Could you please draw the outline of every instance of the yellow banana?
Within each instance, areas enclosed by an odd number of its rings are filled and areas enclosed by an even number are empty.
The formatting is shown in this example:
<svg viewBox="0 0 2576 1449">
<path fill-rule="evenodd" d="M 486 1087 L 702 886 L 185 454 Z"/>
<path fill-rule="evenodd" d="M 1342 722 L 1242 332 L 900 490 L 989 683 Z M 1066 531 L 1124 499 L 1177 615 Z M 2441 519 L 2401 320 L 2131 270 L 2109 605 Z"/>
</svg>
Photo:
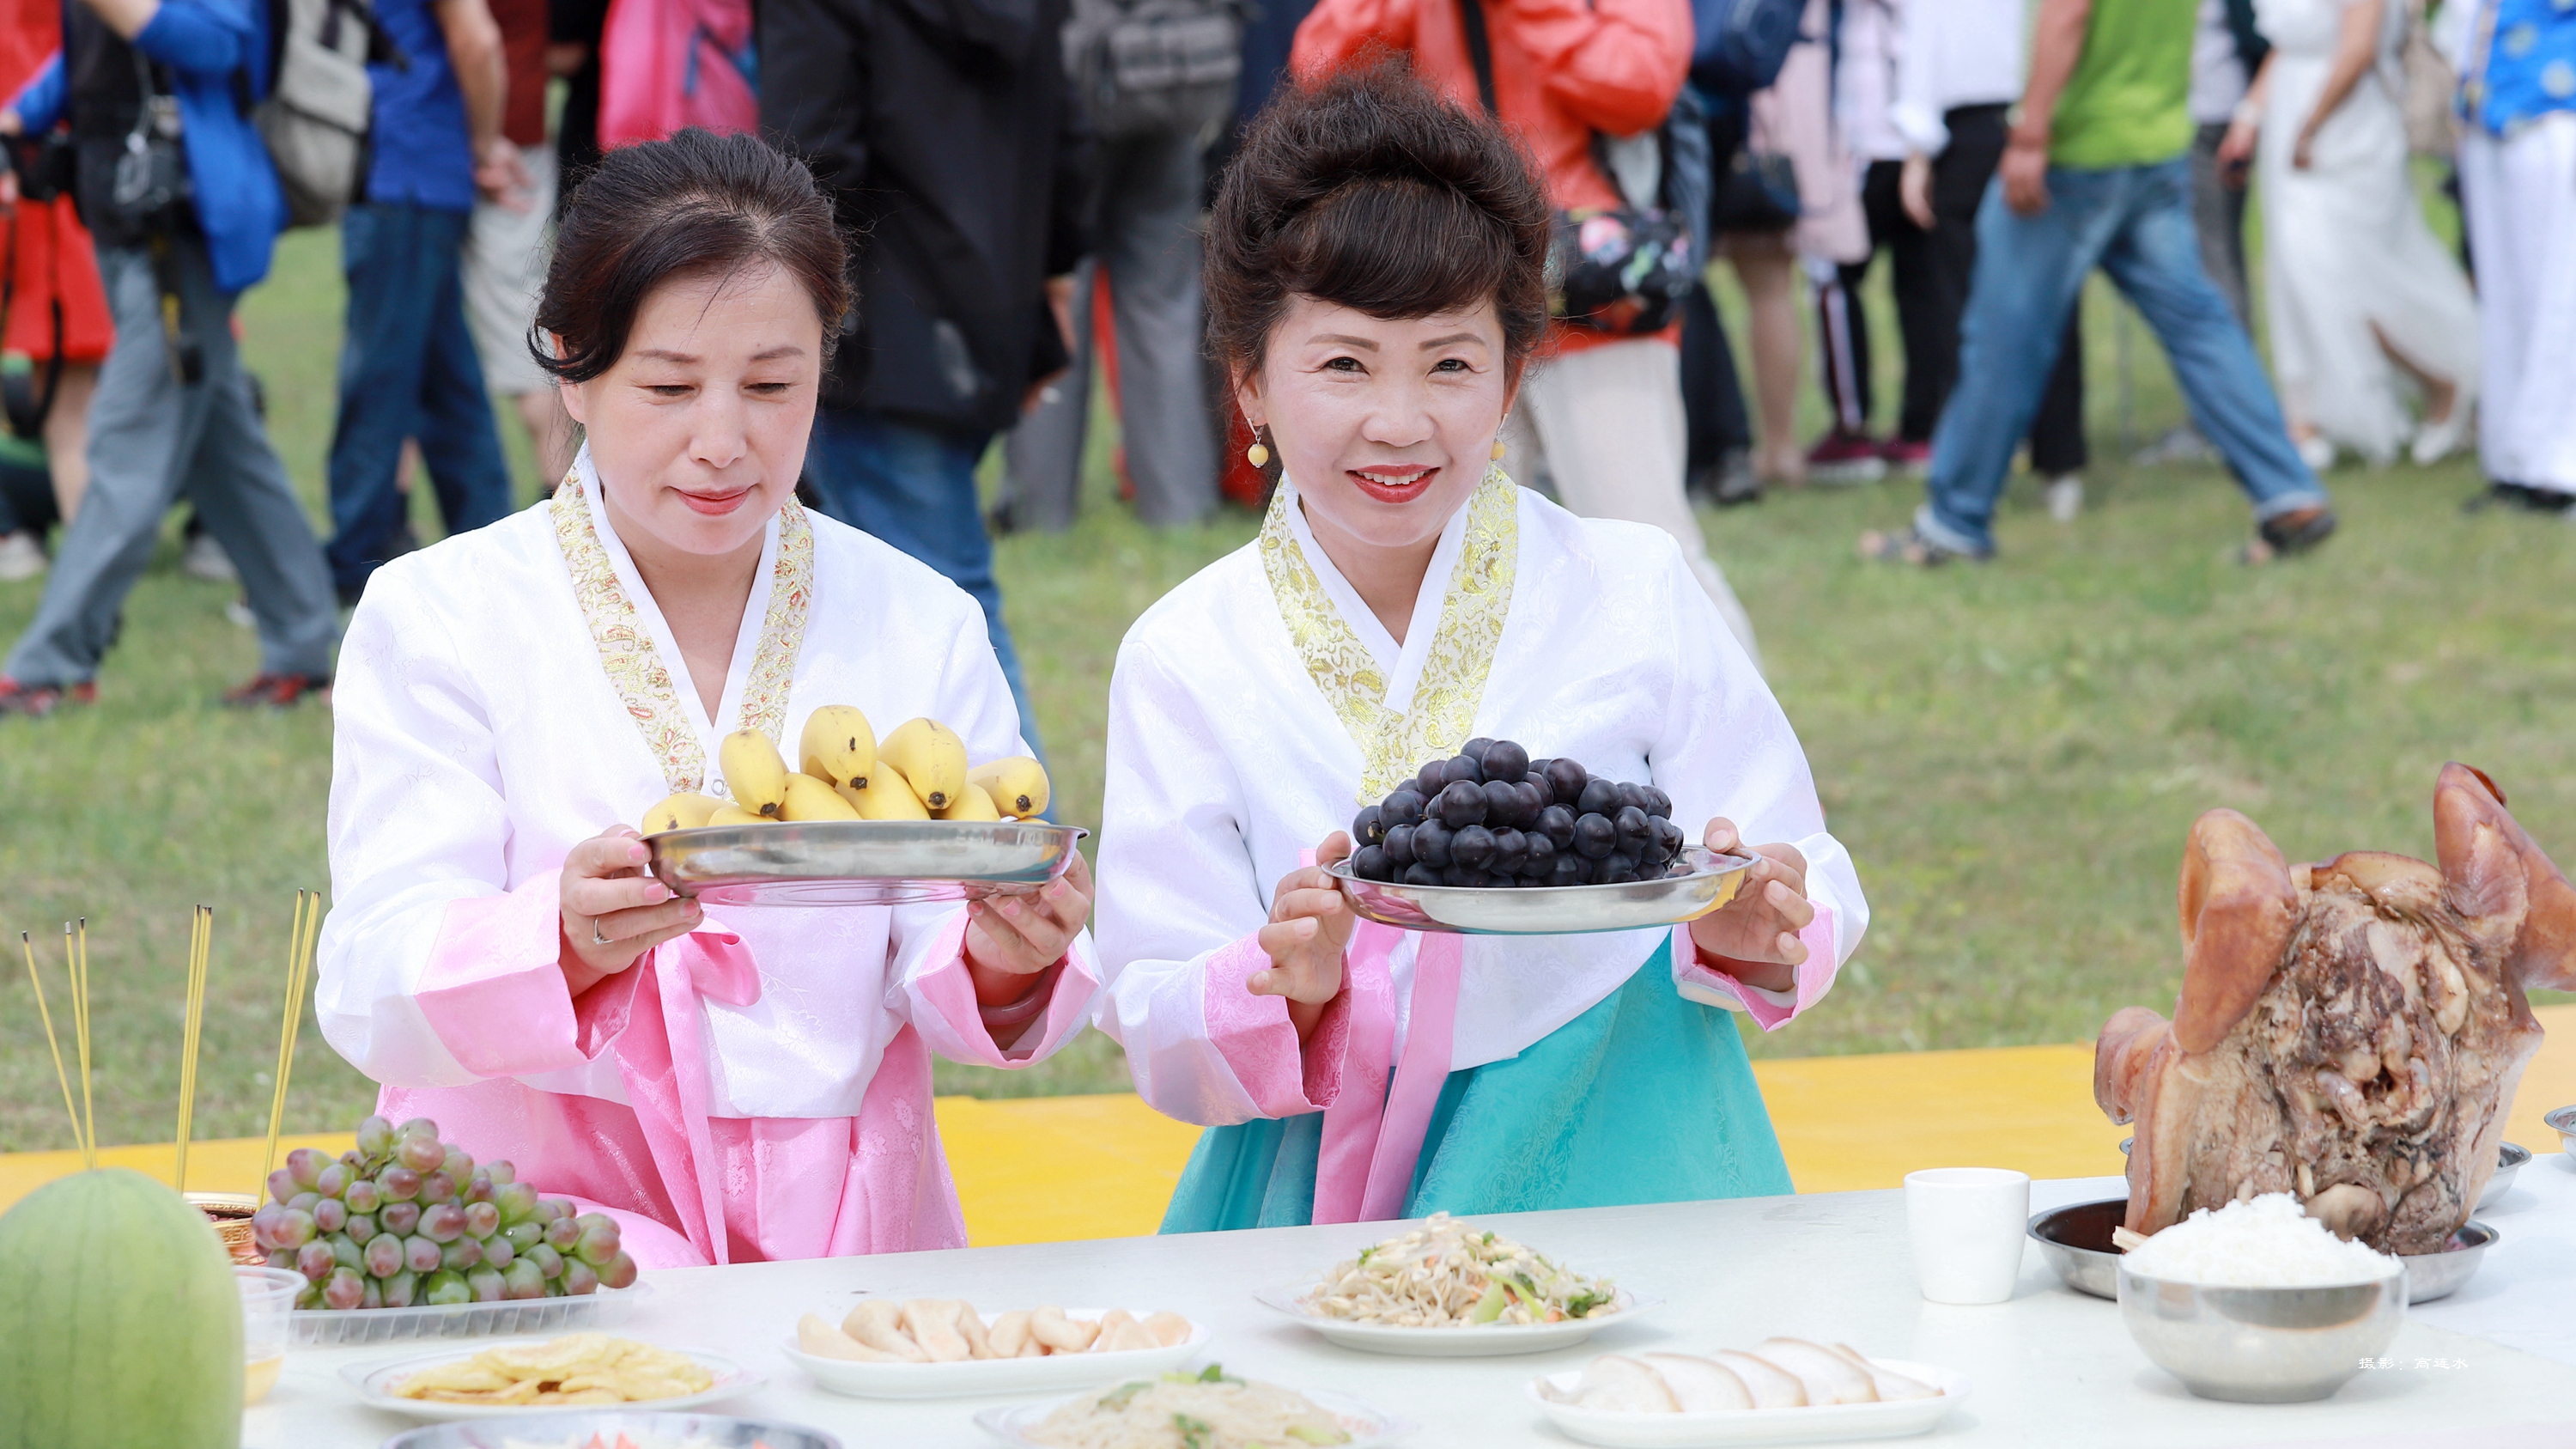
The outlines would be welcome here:
<svg viewBox="0 0 2576 1449">
<path fill-rule="evenodd" d="M 861 818 L 871 820 L 928 820 L 931 815 L 901 774 L 881 758 L 870 774 L 865 788 L 839 787 L 837 793 L 856 809 Z"/>
<path fill-rule="evenodd" d="M 761 816 L 776 818 L 785 799 L 788 770 L 774 743 L 759 729 L 742 729 L 726 735 L 720 744 L 719 765 L 734 802 L 742 809 Z"/>
<path fill-rule="evenodd" d="M 860 818 L 856 808 L 842 799 L 833 786 L 806 774 L 799 773 L 788 776 L 780 818 L 789 821 L 854 820 Z"/>
<path fill-rule="evenodd" d="M 651 835 L 672 830 L 698 828 L 709 824 L 713 813 L 725 803 L 707 795 L 695 793 L 680 793 L 669 796 L 652 807 L 642 816 L 641 827 L 644 834 Z"/>
<path fill-rule="evenodd" d="M 825 706 L 810 714 L 800 737 L 799 759 L 805 773 L 836 787 L 851 783 L 863 788 L 876 758 L 876 741 L 873 729 L 863 712 L 852 706 Z"/>
<path fill-rule="evenodd" d="M 935 819 L 951 821 L 998 821 L 1001 817 L 989 794 L 980 786 L 970 781 L 961 787 L 956 797 L 947 808 L 936 813 Z"/>
<path fill-rule="evenodd" d="M 967 758 L 962 740 L 952 729 L 931 719 L 918 718 L 905 722 L 879 745 L 878 759 L 899 771 L 920 801 L 931 810 L 945 809 L 966 783 Z"/>
<path fill-rule="evenodd" d="M 714 826 L 733 826 L 775 823 L 772 819 L 748 812 L 736 805 L 728 803 L 719 806 L 711 816 L 708 824 Z"/>
<path fill-rule="evenodd" d="M 1050 783 L 1043 766 L 1033 758 L 1021 756 L 996 760 L 973 768 L 968 775 L 969 781 L 983 788 L 1003 815 L 1019 819 L 1032 819 L 1043 814 L 1050 801 Z"/>
</svg>

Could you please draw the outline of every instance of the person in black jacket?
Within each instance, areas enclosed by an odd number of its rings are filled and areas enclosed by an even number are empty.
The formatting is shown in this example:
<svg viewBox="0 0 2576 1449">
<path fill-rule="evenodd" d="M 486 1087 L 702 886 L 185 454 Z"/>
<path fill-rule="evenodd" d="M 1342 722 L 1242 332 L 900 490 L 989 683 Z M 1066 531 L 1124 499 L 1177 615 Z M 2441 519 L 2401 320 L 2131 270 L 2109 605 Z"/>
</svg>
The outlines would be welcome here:
<svg viewBox="0 0 2576 1449">
<path fill-rule="evenodd" d="M 759 15 L 762 132 L 809 163 L 852 239 L 856 297 L 816 420 L 806 471 L 827 512 L 929 563 L 978 598 L 1033 747 L 1039 735 L 1006 626 L 973 476 L 988 445 L 1068 362 L 1070 274 L 1087 249 L 1089 143 L 1065 78 L 1061 42 L 1068 0 L 765 0 Z"/>
</svg>

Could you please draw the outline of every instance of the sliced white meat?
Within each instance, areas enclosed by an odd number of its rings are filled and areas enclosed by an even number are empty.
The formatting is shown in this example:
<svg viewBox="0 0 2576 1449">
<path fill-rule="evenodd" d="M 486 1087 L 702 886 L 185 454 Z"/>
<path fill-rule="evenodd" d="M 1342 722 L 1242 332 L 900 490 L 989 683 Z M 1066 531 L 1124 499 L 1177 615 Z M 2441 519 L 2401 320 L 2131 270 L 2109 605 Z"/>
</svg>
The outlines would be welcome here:
<svg viewBox="0 0 2576 1449">
<path fill-rule="evenodd" d="M 1734 1351 L 1720 1351 L 1709 1355 L 1713 1360 L 1736 1374 L 1750 1392 L 1757 1409 L 1807 1406 L 1809 1398 L 1800 1380 L 1782 1369 L 1751 1354 Z"/>
<path fill-rule="evenodd" d="M 1639 1354 L 1640 1360 L 1656 1371 L 1684 1413 L 1748 1410 L 1754 1406 L 1752 1396 L 1740 1377 L 1727 1368 L 1707 1358 L 1669 1353 Z"/>
<path fill-rule="evenodd" d="M 1756 1346 L 1752 1353 L 1798 1378 L 1811 1405 L 1873 1403 L 1878 1399 L 1868 1375 L 1832 1352 L 1810 1341 L 1775 1336 Z"/>
<path fill-rule="evenodd" d="M 1936 1386 L 1890 1370 L 1866 1358 L 1848 1345 L 1838 1343 L 1830 1347 L 1834 1352 L 1860 1368 L 1870 1376 L 1879 1401 L 1894 1402 L 1940 1396 L 1942 1391 Z"/>
<path fill-rule="evenodd" d="M 1572 1401 L 1589 1408 L 1612 1411 L 1664 1413 L 1679 1412 L 1679 1403 L 1663 1379 L 1651 1368 L 1639 1360 L 1621 1355 L 1602 1355 L 1587 1365 L 1575 1390 Z"/>
</svg>

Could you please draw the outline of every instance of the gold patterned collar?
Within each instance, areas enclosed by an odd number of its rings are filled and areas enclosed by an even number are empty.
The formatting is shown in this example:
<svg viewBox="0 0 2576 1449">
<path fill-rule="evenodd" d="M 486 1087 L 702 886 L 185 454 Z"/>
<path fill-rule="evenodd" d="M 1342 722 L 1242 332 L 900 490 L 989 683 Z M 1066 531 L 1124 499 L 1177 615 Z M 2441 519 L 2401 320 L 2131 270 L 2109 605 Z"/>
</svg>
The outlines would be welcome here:
<svg viewBox="0 0 2576 1449">
<path fill-rule="evenodd" d="M 1356 799 L 1368 804 L 1394 789 L 1426 760 L 1455 753 L 1471 732 L 1493 656 L 1509 613 L 1517 562 L 1517 485 L 1495 466 L 1465 503 L 1465 530 L 1442 597 L 1439 622 L 1407 707 L 1399 713 L 1386 704 L 1387 674 L 1339 611 L 1304 552 L 1291 521 L 1294 489 L 1283 485 L 1275 495 L 1258 540 L 1274 599 L 1302 663 L 1361 751 L 1363 768 Z"/>
<path fill-rule="evenodd" d="M 578 463 L 555 492 L 550 506 L 556 534 L 580 606 L 604 670 L 674 793 L 699 791 L 707 785 L 705 746 L 650 632 L 626 592 L 592 513 L 583 467 Z M 791 496 L 779 514 L 779 537 L 757 649 L 739 703 L 739 728 L 759 728 L 774 740 L 781 737 L 793 671 L 805 634 L 813 592 L 813 533 L 801 507 Z"/>
</svg>

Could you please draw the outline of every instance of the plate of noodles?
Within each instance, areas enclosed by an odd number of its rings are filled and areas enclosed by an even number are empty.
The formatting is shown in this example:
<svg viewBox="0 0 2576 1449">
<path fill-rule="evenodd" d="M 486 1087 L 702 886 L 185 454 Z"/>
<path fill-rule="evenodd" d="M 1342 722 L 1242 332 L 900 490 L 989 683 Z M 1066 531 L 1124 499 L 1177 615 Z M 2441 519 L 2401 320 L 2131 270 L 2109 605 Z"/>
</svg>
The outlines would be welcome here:
<svg viewBox="0 0 2576 1449">
<path fill-rule="evenodd" d="M 987 1409 L 975 1421 L 1000 1439 L 1023 1449 L 1316 1449 L 1363 1449 L 1392 1442 L 1418 1427 L 1341 1396 L 1320 1391 L 1308 1393 L 1230 1376 L 1213 1364 L 1197 1372 L 1177 1371 L 1125 1382 L 1065 1399 Z"/>
<path fill-rule="evenodd" d="M 1637 1317 L 1661 1302 L 1620 1289 L 1609 1280 L 1577 1273 L 1492 1230 L 1484 1229 L 1441 1213 L 1405 1233 L 1370 1246 L 1312 1282 L 1257 1294 L 1257 1300 L 1300 1321 L 1337 1345 L 1364 1351 L 1421 1356 L 1496 1356 L 1546 1351 L 1579 1344 L 1600 1330 Z"/>
</svg>

